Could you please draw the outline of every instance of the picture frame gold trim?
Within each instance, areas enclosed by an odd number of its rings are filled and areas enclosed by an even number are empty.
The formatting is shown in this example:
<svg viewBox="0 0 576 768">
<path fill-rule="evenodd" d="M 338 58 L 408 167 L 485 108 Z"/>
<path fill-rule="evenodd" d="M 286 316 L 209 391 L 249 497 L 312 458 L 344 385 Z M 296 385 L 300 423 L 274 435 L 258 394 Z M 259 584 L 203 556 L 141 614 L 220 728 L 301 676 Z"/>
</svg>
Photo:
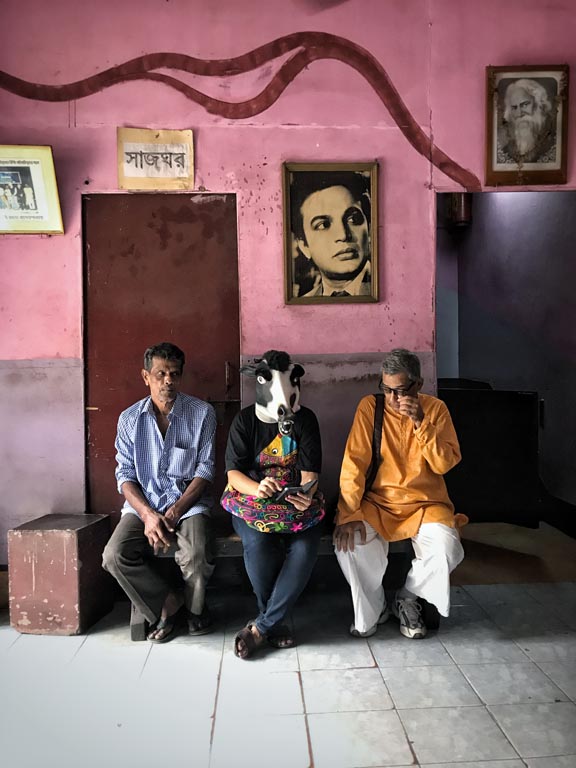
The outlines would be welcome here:
<svg viewBox="0 0 576 768">
<path fill-rule="evenodd" d="M 0 234 L 63 234 L 64 231 L 53 158 L 52 147 L 38 145 L 0 145 Z"/>
<path fill-rule="evenodd" d="M 284 296 L 286 304 L 372 303 L 379 301 L 378 263 L 378 162 L 340 162 L 316 163 L 284 162 L 282 168 L 284 236 Z M 314 198 L 321 203 L 320 216 L 315 216 L 305 224 L 301 209 L 312 195 L 325 192 L 321 198 Z M 331 201 L 325 191 L 343 186 L 345 192 Z M 308 243 L 305 230 L 313 237 L 315 243 Z M 312 231 L 318 231 L 319 236 L 315 238 Z"/>
<path fill-rule="evenodd" d="M 522 65 L 518 66 L 487 66 L 486 71 L 486 128 L 485 173 L 487 186 L 515 185 L 565 184 L 567 180 L 568 126 L 569 94 L 569 65 Z M 518 96 L 514 105 L 507 95 L 516 84 L 520 90 L 524 84 L 531 92 L 526 91 L 526 107 L 522 108 Z M 514 110 L 518 110 L 518 115 L 514 118 Z M 527 148 L 520 152 L 519 146 Z"/>
</svg>

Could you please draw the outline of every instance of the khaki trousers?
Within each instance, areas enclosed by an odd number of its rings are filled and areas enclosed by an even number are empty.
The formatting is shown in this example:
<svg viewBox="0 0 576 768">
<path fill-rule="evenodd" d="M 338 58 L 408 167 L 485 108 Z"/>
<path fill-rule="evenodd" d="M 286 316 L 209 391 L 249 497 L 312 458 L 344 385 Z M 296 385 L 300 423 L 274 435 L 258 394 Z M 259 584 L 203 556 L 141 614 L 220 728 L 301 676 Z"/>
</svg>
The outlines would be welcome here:
<svg viewBox="0 0 576 768">
<path fill-rule="evenodd" d="M 144 524 L 136 514 L 126 513 L 122 517 L 103 552 L 103 566 L 117 581 L 131 601 L 151 624 L 158 620 L 165 600 L 172 587 L 156 571 L 153 564 L 154 552 L 144 534 Z M 204 607 L 206 585 L 214 569 L 210 552 L 209 519 L 202 513 L 184 519 L 179 523 L 175 533 L 176 540 L 174 558 L 181 570 L 184 583 L 184 597 L 186 607 L 190 613 L 201 614 Z"/>
</svg>

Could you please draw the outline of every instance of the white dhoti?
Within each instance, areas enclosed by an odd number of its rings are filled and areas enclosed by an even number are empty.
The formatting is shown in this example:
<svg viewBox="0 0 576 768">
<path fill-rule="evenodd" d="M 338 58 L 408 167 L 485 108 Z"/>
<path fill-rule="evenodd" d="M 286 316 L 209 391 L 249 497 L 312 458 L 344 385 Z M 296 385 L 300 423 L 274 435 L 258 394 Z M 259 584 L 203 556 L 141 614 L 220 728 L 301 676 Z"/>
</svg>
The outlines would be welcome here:
<svg viewBox="0 0 576 768">
<path fill-rule="evenodd" d="M 464 553 L 457 530 L 440 523 L 426 523 L 421 525 L 419 531 L 412 539 L 415 556 L 405 582 L 405 589 L 435 606 L 442 616 L 448 616 L 450 607 L 450 574 L 463 559 Z M 365 632 L 376 624 L 385 606 L 385 597 L 382 581 L 387 568 L 389 543 L 380 536 L 370 524 L 364 523 L 366 530 L 366 543 L 361 545 L 359 531 L 355 535 L 355 550 L 346 552 L 336 550 L 336 555 L 343 573 L 351 588 L 355 619 L 354 626 L 360 632 Z"/>
</svg>

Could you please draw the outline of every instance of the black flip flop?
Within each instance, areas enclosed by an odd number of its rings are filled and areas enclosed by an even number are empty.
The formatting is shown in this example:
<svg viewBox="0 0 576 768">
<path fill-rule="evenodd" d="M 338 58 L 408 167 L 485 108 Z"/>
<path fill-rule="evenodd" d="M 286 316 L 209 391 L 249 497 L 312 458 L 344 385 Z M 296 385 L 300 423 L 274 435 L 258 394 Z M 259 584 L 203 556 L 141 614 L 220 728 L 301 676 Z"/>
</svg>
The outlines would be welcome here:
<svg viewBox="0 0 576 768">
<path fill-rule="evenodd" d="M 187 617 L 188 625 L 188 634 L 191 636 L 203 635 L 212 632 L 214 629 L 214 625 L 212 617 L 207 607 L 205 607 L 200 615 L 189 612 Z"/>
<path fill-rule="evenodd" d="M 161 618 L 156 623 L 150 630 L 149 634 L 160 630 L 168 630 L 161 638 L 151 638 L 148 634 L 147 638 L 149 642 L 157 644 L 168 642 L 174 638 L 182 625 L 182 611 L 180 608 L 178 611 L 165 619 Z"/>
</svg>

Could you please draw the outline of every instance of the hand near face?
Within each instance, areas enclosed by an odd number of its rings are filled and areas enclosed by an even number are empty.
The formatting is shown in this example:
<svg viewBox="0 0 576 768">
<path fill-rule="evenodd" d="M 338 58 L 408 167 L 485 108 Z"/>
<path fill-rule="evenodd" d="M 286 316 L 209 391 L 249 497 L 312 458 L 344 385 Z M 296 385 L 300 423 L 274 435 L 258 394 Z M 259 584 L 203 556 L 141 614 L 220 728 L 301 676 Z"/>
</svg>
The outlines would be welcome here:
<svg viewBox="0 0 576 768">
<path fill-rule="evenodd" d="M 424 417 L 424 413 L 417 396 L 406 395 L 398 398 L 398 412 L 403 415 L 409 417 L 413 421 L 416 428 L 419 428 Z"/>
</svg>

